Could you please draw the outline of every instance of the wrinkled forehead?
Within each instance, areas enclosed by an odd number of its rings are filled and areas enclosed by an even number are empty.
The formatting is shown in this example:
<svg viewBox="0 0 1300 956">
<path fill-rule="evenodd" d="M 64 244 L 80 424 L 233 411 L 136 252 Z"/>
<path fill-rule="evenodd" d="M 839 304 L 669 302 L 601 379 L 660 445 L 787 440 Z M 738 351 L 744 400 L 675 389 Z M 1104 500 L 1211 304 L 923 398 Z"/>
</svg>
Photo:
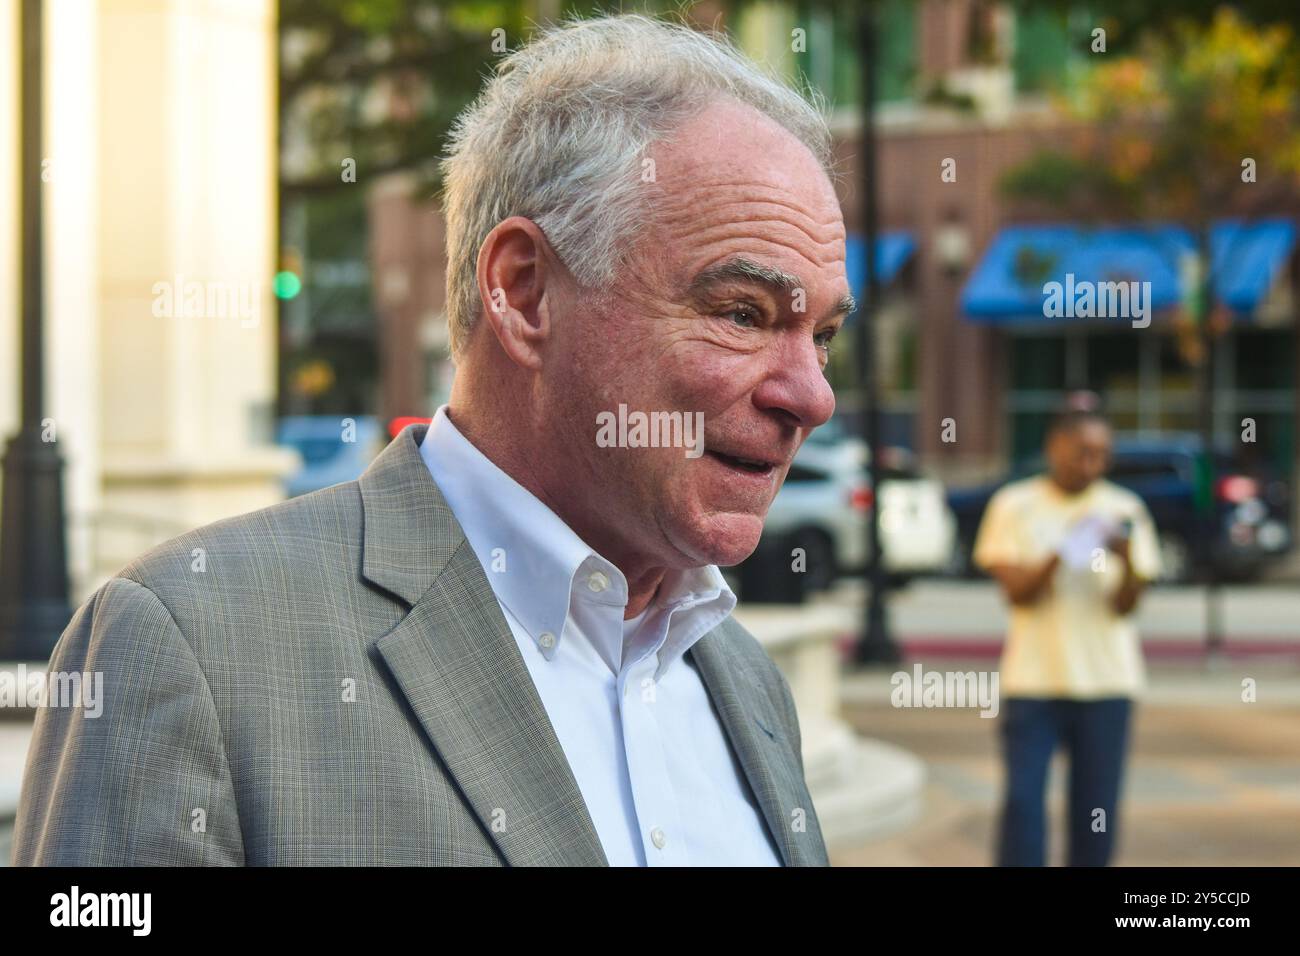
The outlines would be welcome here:
<svg viewBox="0 0 1300 956">
<path fill-rule="evenodd" d="M 648 228 L 652 238 L 644 247 L 661 260 L 690 270 L 738 253 L 798 276 L 801 283 L 812 287 L 847 286 L 845 275 L 845 225 L 835 189 L 814 154 L 792 134 L 748 106 L 726 103 L 709 108 L 677 129 L 672 136 L 652 148 L 655 199 Z"/>
</svg>

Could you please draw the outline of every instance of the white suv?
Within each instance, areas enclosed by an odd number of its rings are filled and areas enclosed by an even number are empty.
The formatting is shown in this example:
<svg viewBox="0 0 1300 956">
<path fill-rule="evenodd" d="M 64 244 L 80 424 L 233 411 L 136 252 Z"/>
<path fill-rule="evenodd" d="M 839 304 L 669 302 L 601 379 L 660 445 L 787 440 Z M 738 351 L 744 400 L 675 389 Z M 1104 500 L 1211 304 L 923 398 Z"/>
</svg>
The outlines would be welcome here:
<svg viewBox="0 0 1300 956">
<path fill-rule="evenodd" d="M 803 548 L 804 572 L 803 587 L 809 591 L 824 589 L 839 575 L 863 570 L 868 558 L 867 524 L 874 502 L 867 470 L 869 456 L 864 442 L 832 433 L 818 440 L 816 431 L 795 456 L 784 483 L 773 502 L 764 527 L 763 542 L 750 561 L 773 562 L 764 578 L 792 573 L 796 548 Z M 940 481 L 921 477 L 908 469 L 888 467 L 881 487 L 881 536 L 886 572 L 897 581 L 919 573 L 940 572 L 951 564 L 956 542 L 956 523 Z"/>
</svg>

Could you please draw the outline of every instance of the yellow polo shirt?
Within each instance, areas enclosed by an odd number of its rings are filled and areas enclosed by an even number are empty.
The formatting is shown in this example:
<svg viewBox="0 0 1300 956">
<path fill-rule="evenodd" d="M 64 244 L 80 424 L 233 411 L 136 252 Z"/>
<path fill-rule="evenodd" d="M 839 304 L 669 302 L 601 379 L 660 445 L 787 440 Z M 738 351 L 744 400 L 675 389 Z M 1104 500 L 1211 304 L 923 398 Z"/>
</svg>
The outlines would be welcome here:
<svg viewBox="0 0 1300 956">
<path fill-rule="evenodd" d="M 1134 617 L 1116 615 L 1108 602 L 1123 580 L 1122 560 L 1107 550 L 1086 567 L 1070 568 L 1063 561 L 1056 569 L 1045 593 L 1030 607 L 1011 606 L 1009 630 L 1000 665 L 1000 691 L 1007 696 L 1062 697 L 1081 699 L 1137 695 L 1146 687 L 1146 675 Z M 1075 523 L 1092 514 L 1115 521 L 1127 518 L 1133 522 L 1130 552 L 1135 574 L 1150 581 L 1160 574 L 1159 548 L 1154 523 L 1139 496 L 1106 480 L 1098 480 L 1076 496 L 1068 495 L 1044 475 L 1008 483 L 993 496 L 982 519 L 973 554 L 975 563 L 985 570 L 996 564 L 1033 565 L 1043 562 L 1060 546 Z"/>
</svg>

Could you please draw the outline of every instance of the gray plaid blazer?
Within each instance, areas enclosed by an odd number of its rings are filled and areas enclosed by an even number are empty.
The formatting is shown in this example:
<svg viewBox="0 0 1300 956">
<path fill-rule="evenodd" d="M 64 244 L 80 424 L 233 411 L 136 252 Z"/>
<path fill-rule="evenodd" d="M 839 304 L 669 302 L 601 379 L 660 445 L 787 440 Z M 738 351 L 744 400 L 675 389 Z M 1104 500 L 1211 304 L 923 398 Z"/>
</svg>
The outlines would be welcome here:
<svg viewBox="0 0 1300 956">
<path fill-rule="evenodd" d="M 56 647 L 49 666 L 58 671 L 102 672 L 101 716 L 87 719 L 80 708 L 43 708 L 38 712 L 16 820 L 13 856 L 16 865 L 608 865 L 587 808 L 488 580 L 418 452 L 425 424 L 406 428 L 358 479 L 191 531 L 146 553 L 97 590 L 77 612 Z M 803 771 L 798 721 L 788 685 L 753 636 L 729 618 L 696 643 L 685 658 L 697 668 L 786 865 L 829 864 Z"/>
</svg>

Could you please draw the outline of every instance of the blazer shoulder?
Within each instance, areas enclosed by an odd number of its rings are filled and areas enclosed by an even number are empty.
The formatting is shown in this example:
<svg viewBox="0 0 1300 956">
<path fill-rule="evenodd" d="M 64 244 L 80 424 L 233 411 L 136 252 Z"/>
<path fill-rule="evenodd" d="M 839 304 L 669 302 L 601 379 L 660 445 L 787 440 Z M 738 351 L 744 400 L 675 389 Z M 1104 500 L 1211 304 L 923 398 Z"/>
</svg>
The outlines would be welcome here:
<svg viewBox="0 0 1300 956">
<path fill-rule="evenodd" d="M 211 581 L 232 588 L 246 583 L 262 585 L 277 576 L 292 575 L 294 567 L 318 568 L 322 562 L 346 564 L 348 568 L 359 567 L 361 542 L 363 510 L 358 482 L 349 481 L 198 527 L 161 543 L 138 556 L 114 575 L 134 582 L 153 592 L 171 610 L 170 597 L 190 591 L 198 572 L 211 572 Z"/>
<path fill-rule="evenodd" d="M 244 862 L 242 831 L 218 712 L 205 671 L 164 603 L 147 586 L 116 576 L 107 581 L 79 608 L 53 649 L 48 671 L 65 676 L 61 688 L 77 696 L 59 706 L 40 707 L 34 722 L 15 822 L 12 856 L 15 865 L 71 866 L 236 865 Z M 201 835 L 176 821 L 188 821 L 195 807 L 205 808 L 207 826 Z"/>
</svg>

